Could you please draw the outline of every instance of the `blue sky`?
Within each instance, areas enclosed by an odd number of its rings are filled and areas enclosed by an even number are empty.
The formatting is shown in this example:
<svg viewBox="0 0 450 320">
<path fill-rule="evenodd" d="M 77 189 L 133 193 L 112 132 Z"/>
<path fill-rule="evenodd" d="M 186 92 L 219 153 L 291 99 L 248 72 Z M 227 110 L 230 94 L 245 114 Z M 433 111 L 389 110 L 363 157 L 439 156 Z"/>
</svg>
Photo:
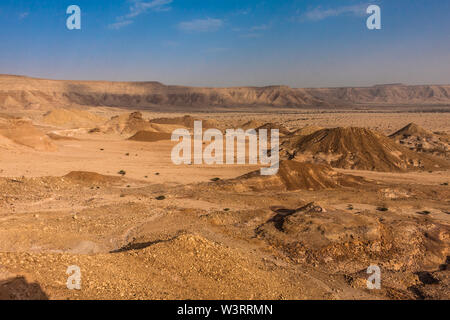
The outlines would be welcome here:
<svg viewBox="0 0 450 320">
<path fill-rule="evenodd" d="M 450 1 L 434 0 L 372 0 L 364 1 L 340 0 L 129 0 L 1 0 L 0 5 L 0 73 L 15 74 L 57 79 L 146 81 L 154 80 L 169 84 L 201 86 L 229 86 L 282 84 L 297 87 L 363 86 L 385 83 L 432 84 L 450 84 Z M 382 15 L 382 29 L 369 31 L 366 27 L 366 20 L 369 15 L 364 12 L 370 3 L 380 5 Z M 67 6 L 77 4 L 82 10 L 82 29 L 69 31 L 66 27 Z"/>
</svg>

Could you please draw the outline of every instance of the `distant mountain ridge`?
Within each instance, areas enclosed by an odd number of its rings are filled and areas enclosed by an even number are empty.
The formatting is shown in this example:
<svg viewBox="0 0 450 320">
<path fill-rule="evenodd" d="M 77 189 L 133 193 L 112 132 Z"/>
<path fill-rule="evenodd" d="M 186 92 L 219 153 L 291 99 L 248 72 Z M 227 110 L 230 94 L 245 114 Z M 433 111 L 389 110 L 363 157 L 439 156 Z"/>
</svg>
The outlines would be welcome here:
<svg viewBox="0 0 450 320">
<path fill-rule="evenodd" d="M 157 82 L 121 82 L 50 80 L 8 75 L 0 75 L 0 109 L 18 108 L 35 109 L 49 108 L 65 106 L 102 106 L 126 108 L 145 108 L 169 106 L 203 109 L 214 107 L 256 107 L 260 106 L 305 108 L 310 107 L 334 107 L 339 106 L 352 107 L 363 105 L 450 105 L 450 85 L 408 85 L 398 84 L 378 85 L 371 87 L 313 88 L 291 88 L 287 86 L 213 88 L 191 87 L 167 85 Z"/>
</svg>

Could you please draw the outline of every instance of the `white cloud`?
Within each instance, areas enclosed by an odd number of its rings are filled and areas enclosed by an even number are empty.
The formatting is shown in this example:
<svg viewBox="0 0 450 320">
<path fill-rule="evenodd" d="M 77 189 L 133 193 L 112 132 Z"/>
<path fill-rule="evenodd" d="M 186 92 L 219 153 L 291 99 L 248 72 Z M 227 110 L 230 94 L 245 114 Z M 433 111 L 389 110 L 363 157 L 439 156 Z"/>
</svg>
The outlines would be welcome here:
<svg viewBox="0 0 450 320">
<path fill-rule="evenodd" d="M 252 31 L 263 31 L 268 30 L 272 27 L 270 25 L 264 24 L 262 25 L 254 26 L 249 29 Z"/>
<path fill-rule="evenodd" d="M 152 11 L 160 12 L 167 11 L 171 10 L 170 4 L 174 1 L 172 0 L 154 0 L 150 1 L 136 0 L 128 0 L 132 3 L 129 8 L 129 13 L 123 16 L 118 17 L 115 23 L 110 24 L 108 27 L 111 29 L 119 29 L 133 23 L 135 18 L 142 14 L 143 14 L 151 10 Z"/>
<path fill-rule="evenodd" d="M 263 30 L 264 31 L 266 31 L 272 28 L 272 23 L 268 24 L 256 25 L 249 28 L 236 28 L 232 29 L 233 31 L 242 33 L 238 36 L 241 38 L 245 38 L 249 39 L 254 38 L 259 38 L 263 36 L 264 34 Z"/>
<path fill-rule="evenodd" d="M 209 48 L 205 51 L 208 53 L 219 53 L 224 52 L 229 50 L 229 48 L 219 47 L 211 47 L 213 48 Z"/>
<path fill-rule="evenodd" d="M 109 25 L 108 27 L 111 29 L 116 29 L 116 30 L 131 24 L 134 22 L 131 20 L 123 20 Z"/>
<path fill-rule="evenodd" d="M 263 37 L 262 36 L 262 34 L 258 33 L 247 33 L 245 34 L 241 34 L 240 37 L 241 38 L 254 39 Z"/>
<path fill-rule="evenodd" d="M 250 14 L 251 10 L 249 9 L 240 9 L 233 13 L 233 15 L 237 16 L 246 15 Z"/>
<path fill-rule="evenodd" d="M 166 47 L 174 48 L 179 46 L 179 43 L 175 41 L 169 40 L 165 40 L 167 41 L 163 41 L 163 46 Z"/>
<path fill-rule="evenodd" d="M 24 12 L 20 14 L 19 17 L 20 20 L 24 19 L 29 16 L 29 12 Z"/>
<path fill-rule="evenodd" d="M 318 21 L 326 19 L 330 17 L 335 17 L 343 15 L 364 16 L 366 12 L 367 5 L 359 4 L 361 5 L 343 6 L 335 8 L 329 8 L 325 9 L 321 7 L 317 7 L 306 12 L 299 17 L 301 21 Z"/>
<path fill-rule="evenodd" d="M 167 6 L 173 2 L 173 0 L 157 0 L 149 1 L 133 0 L 133 4 L 130 8 L 130 13 L 129 13 L 124 17 L 129 19 L 134 18 L 148 11 L 148 10 L 159 11 L 167 11 L 171 10 L 171 6 Z"/>
<path fill-rule="evenodd" d="M 223 20 L 219 19 L 208 18 L 206 19 L 197 19 L 195 20 L 182 22 L 178 24 L 178 28 L 183 31 L 188 32 L 211 32 L 216 31 L 222 27 L 224 23 Z"/>
</svg>

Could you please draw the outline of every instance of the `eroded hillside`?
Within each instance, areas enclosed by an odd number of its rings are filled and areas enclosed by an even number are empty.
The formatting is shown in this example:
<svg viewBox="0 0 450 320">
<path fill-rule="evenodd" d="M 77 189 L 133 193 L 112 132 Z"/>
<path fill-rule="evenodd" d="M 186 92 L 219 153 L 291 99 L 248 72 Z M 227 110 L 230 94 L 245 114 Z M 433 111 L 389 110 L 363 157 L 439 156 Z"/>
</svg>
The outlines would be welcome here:
<svg viewBox="0 0 450 320">
<path fill-rule="evenodd" d="M 174 86 L 165 85 L 158 82 L 117 82 L 95 81 L 62 81 L 38 79 L 16 76 L 0 75 L 0 109 L 22 108 L 29 109 L 41 109 L 50 107 L 67 106 L 102 106 L 128 108 L 151 108 L 167 106 L 202 109 L 234 107 L 261 107 L 265 106 L 274 107 L 349 107 L 361 105 L 436 105 L 450 105 L 450 85 L 424 85 L 419 86 L 395 85 L 383 85 L 370 87 L 350 88 L 330 88 L 310 89 L 291 88 L 287 86 L 212 88 Z"/>
</svg>

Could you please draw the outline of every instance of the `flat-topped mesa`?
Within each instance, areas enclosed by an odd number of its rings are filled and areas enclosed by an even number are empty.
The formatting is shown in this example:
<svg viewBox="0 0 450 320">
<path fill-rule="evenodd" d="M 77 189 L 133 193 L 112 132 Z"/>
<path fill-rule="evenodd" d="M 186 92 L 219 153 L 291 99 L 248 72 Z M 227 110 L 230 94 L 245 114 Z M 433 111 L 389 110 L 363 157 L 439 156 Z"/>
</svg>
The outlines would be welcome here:
<svg viewBox="0 0 450 320">
<path fill-rule="evenodd" d="M 127 108 L 151 108 L 172 106 L 187 109 L 197 108 L 201 110 L 208 108 L 249 107 L 314 107 L 333 108 L 337 106 L 350 107 L 360 105 L 450 105 L 450 85 L 425 85 L 419 86 L 397 85 L 388 85 L 368 87 L 340 88 L 293 88 L 281 85 L 274 85 L 263 87 L 241 87 L 219 88 L 193 87 L 166 85 L 154 81 L 140 82 L 75 81 L 63 80 L 49 80 L 15 76 L 0 75 L 0 109 L 17 108 L 25 108 L 46 109 L 57 108 L 62 105 L 87 106 L 101 106 Z"/>
</svg>

